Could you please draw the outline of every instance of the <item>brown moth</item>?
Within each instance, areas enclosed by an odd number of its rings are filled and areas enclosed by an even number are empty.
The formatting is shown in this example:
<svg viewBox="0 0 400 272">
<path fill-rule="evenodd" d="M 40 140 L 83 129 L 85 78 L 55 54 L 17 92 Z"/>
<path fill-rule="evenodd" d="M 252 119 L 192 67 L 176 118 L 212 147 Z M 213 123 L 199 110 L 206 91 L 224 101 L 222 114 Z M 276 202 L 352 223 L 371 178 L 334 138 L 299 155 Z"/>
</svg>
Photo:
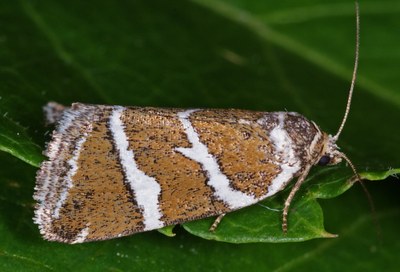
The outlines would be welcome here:
<svg viewBox="0 0 400 272">
<path fill-rule="evenodd" d="M 69 109 L 52 102 L 45 107 L 48 123 L 58 123 L 45 153 L 48 158 L 41 166 L 37 174 L 37 183 L 34 197 L 37 202 L 34 219 L 45 239 L 59 242 L 74 243 L 110 239 L 212 216 L 218 216 L 211 228 L 213 231 L 226 213 L 251 205 L 271 196 L 285 188 L 292 179 L 298 178 L 284 205 L 282 229 L 287 232 L 287 216 L 291 201 L 313 165 L 334 165 L 347 158 L 337 147 L 336 142 L 342 130 L 348 115 L 357 69 L 359 20 L 357 5 L 357 39 L 355 67 L 346 110 L 342 123 L 336 135 L 332 136 L 322 131 L 315 123 L 296 113 L 290 112 L 261 112 L 232 109 L 171 109 L 93 105 L 74 103 Z"/>
</svg>

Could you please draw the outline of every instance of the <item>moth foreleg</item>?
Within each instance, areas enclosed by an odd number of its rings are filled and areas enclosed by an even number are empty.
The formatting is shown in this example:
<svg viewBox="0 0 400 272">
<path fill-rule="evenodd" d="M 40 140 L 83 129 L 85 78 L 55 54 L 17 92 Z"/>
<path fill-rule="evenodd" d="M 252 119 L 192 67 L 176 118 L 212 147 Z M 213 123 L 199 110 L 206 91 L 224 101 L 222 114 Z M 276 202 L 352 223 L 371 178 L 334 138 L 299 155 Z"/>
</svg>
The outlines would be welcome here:
<svg viewBox="0 0 400 272">
<path fill-rule="evenodd" d="M 299 177 L 297 181 L 293 187 L 290 193 L 285 202 L 284 206 L 282 222 L 282 229 L 284 234 L 288 233 L 287 232 L 287 227 L 288 223 L 287 222 L 287 218 L 290 207 L 290 205 L 297 191 L 298 191 L 302 184 L 305 180 L 308 174 L 310 169 L 311 169 L 311 165 L 307 166 L 309 167 L 306 167 Z"/>
</svg>

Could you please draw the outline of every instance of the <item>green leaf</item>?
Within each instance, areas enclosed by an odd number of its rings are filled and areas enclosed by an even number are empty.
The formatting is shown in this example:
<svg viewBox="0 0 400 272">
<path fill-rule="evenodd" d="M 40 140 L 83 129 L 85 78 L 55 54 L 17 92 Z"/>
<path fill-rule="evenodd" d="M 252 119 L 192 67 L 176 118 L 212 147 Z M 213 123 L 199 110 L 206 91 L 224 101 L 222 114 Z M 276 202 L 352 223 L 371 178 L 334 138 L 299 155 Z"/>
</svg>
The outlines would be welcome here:
<svg viewBox="0 0 400 272">
<path fill-rule="evenodd" d="M 43 156 L 40 155 L 40 147 L 32 141 L 27 133 L 25 128 L 20 126 L 19 123 L 7 118 L 7 111 L 0 118 L 0 150 L 7 152 L 34 166 L 38 167 L 41 160 L 43 160 Z"/>
<path fill-rule="evenodd" d="M 354 57 L 354 3 L 350 1 L 301 1 L 291 2 L 279 1 L 201 0 L 169 2 L 165 1 L 57 1 L 21 0 L 0 2 L 0 149 L 13 155 L 0 154 L 0 267 L 1 271 L 24 270 L 203 270 L 301 270 L 305 268 L 317 270 L 395 270 L 399 263 L 396 253 L 400 248 L 394 223 L 400 215 L 396 192 L 399 185 L 394 179 L 368 184 L 377 204 L 377 216 L 382 228 L 382 244 L 377 243 L 365 197 L 354 189 L 340 197 L 335 197 L 352 187 L 347 180 L 353 174 L 344 164 L 334 168 L 315 168 L 294 201 L 289 217 L 289 233 L 285 237 L 281 231 L 281 214 L 280 210 L 289 189 L 258 205 L 227 215 L 214 234 L 207 231 L 213 219 L 184 224 L 184 228 L 201 237 L 236 243 L 302 241 L 318 237 L 331 237 L 330 232 L 340 235 L 335 239 L 319 239 L 298 244 L 257 244 L 235 245 L 200 239 L 178 228 L 176 237 L 171 239 L 154 232 L 103 242 L 71 246 L 42 241 L 32 219 L 35 169 L 18 160 L 37 166 L 42 159 L 39 145 L 43 150 L 48 132 L 43 123 L 42 106 L 51 100 L 66 104 L 74 102 L 173 107 L 227 107 L 271 111 L 286 110 L 299 112 L 316 122 L 324 131 L 335 133 L 343 114 Z M 379 1 L 361 3 L 361 50 L 359 75 L 350 117 L 338 143 L 366 179 L 380 180 L 400 172 L 399 144 L 400 96 L 398 70 L 398 38 L 400 3 Z"/>
<path fill-rule="evenodd" d="M 174 225 L 170 225 L 172 226 L 163 227 L 165 228 L 158 229 L 158 233 L 159 232 L 169 237 L 173 237 L 177 234 L 173 231 L 175 227 Z"/>
</svg>

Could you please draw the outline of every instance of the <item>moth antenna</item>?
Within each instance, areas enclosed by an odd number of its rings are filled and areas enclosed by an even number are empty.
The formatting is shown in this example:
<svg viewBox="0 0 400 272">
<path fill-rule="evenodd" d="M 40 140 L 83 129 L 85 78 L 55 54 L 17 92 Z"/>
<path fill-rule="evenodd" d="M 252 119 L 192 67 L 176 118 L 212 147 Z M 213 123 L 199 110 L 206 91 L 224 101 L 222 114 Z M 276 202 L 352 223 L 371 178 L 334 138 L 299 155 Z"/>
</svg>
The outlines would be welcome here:
<svg viewBox="0 0 400 272">
<path fill-rule="evenodd" d="M 353 73 L 348 97 L 346 107 L 345 113 L 340 126 L 336 134 L 333 138 L 334 141 L 337 141 L 342 131 L 347 120 L 348 115 L 350 110 L 355 83 L 357 75 L 358 66 L 359 58 L 360 34 L 360 25 L 359 4 L 357 0 L 355 1 L 356 21 L 356 38 L 355 55 L 355 59 Z M 356 180 L 361 186 L 368 200 L 373 218 L 374 224 L 377 231 L 378 237 L 381 237 L 381 229 L 377 218 L 375 206 L 371 195 L 368 190 L 357 171 L 354 165 L 348 157 L 342 152 L 337 152 L 338 156 L 344 159 L 350 166 L 355 175 Z"/>
<path fill-rule="evenodd" d="M 359 55 L 360 33 L 360 23 L 359 6 L 358 1 L 355 1 L 356 19 L 356 37 L 355 56 L 355 60 L 352 78 L 351 84 L 348 97 L 347 102 L 345 113 L 340 126 L 336 134 L 333 138 L 336 141 L 341 133 L 347 120 L 351 105 L 353 92 L 355 84 L 357 73 L 359 59 Z"/>
<path fill-rule="evenodd" d="M 376 211 L 373 199 L 367 188 L 361 178 L 356 169 L 354 165 L 348 157 L 342 152 L 338 152 L 337 154 L 347 162 L 350 166 L 355 175 L 356 180 L 362 187 L 367 197 L 370 207 L 373 218 L 374 224 L 375 225 L 378 236 L 379 237 L 381 237 L 381 230 L 380 225 L 377 219 Z"/>
</svg>

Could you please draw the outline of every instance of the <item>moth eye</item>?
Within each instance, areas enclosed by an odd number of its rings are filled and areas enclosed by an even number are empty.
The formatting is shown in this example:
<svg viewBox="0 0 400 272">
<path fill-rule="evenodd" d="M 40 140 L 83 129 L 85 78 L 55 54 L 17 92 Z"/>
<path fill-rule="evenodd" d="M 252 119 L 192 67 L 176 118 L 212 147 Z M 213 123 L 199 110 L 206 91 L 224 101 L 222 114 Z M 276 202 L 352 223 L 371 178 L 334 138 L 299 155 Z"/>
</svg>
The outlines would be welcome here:
<svg viewBox="0 0 400 272">
<path fill-rule="evenodd" d="M 325 155 L 321 157 L 318 163 L 318 165 L 323 166 L 324 166 L 330 163 L 331 159 L 330 156 Z"/>
</svg>

